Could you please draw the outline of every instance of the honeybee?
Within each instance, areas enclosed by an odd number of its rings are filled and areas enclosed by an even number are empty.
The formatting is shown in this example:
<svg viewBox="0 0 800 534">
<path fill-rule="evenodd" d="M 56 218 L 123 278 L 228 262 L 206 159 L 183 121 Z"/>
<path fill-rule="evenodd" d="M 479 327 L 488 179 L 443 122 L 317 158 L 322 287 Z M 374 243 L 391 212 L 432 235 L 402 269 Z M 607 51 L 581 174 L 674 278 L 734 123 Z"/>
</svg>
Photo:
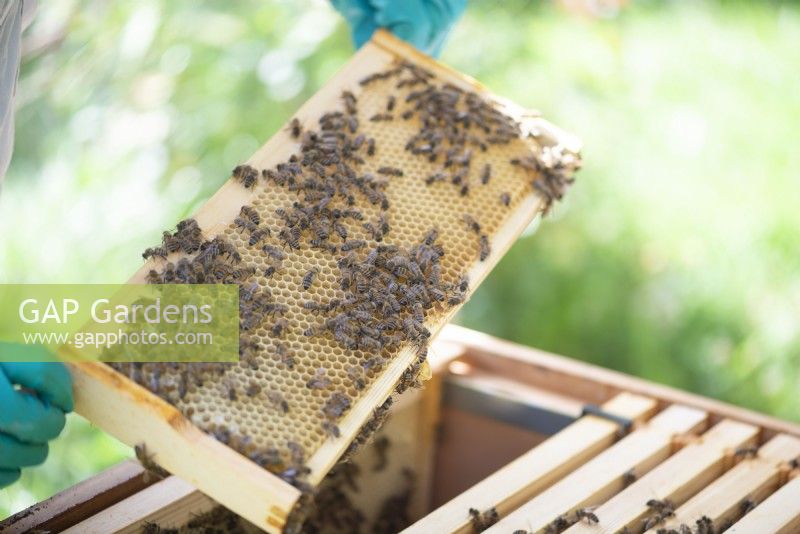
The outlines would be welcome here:
<svg viewBox="0 0 800 534">
<path fill-rule="evenodd" d="M 165 247 L 152 247 L 146 249 L 142 255 L 142 257 L 146 260 L 152 257 L 156 257 L 166 259 L 168 252 Z"/>
<path fill-rule="evenodd" d="M 258 177 L 258 171 L 251 166 L 246 164 L 236 166 L 232 172 L 233 177 L 242 183 L 243 186 L 248 189 L 254 186 Z"/>
<path fill-rule="evenodd" d="M 491 165 L 487 163 L 487 164 L 484 165 L 481 175 L 481 183 L 484 185 L 488 184 L 491 178 L 491 175 L 492 169 Z"/>
<path fill-rule="evenodd" d="M 295 359 L 293 354 L 284 343 L 276 343 L 275 348 L 277 354 L 282 364 L 286 365 L 289 369 L 293 369 L 295 363 Z"/>
<path fill-rule="evenodd" d="M 339 427 L 331 421 L 323 421 L 322 426 L 325 433 L 330 437 L 335 438 L 339 438 L 341 434 Z"/>
<path fill-rule="evenodd" d="M 495 508 L 493 507 L 483 512 L 481 512 L 474 508 L 469 508 L 470 520 L 473 527 L 476 532 L 481 532 L 488 529 L 499 520 L 499 516 Z"/>
<path fill-rule="evenodd" d="M 351 381 L 356 389 L 361 390 L 367 385 L 364 379 L 364 373 L 363 369 L 356 366 L 350 366 L 347 370 L 348 377 Z"/>
<path fill-rule="evenodd" d="M 490 255 L 491 249 L 488 238 L 485 234 L 480 236 L 479 243 L 479 257 L 480 261 L 485 261 L 488 257 Z"/>
<path fill-rule="evenodd" d="M 288 403 L 280 393 L 276 391 L 272 390 L 267 393 L 268 399 L 272 402 L 274 406 L 280 409 L 284 414 L 289 412 L 289 407 Z"/>
<path fill-rule="evenodd" d="M 241 207 L 240 212 L 240 216 L 255 225 L 259 225 L 261 222 L 261 218 L 257 211 L 253 207 L 245 205 Z"/>
<path fill-rule="evenodd" d="M 300 122 L 297 118 L 293 118 L 291 122 L 289 127 L 292 137 L 296 139 L 300 137 L 302 133 L 303 128 Z"/>
<path fill-rule="evenodd" d="M 511 201 L 511 197 L 509 193 L 505 192 L 504 192 L 499 195 L 500 203 L 507 207 L 509 206 Z"/>
<path fill-rule="evenodd" d="M 431 185 L 437 182 L 442 182 L 448 177 L 442 172 L 437 172 L 427 177 L 425 181 L 426 185 Z"/>
<path fill-rule="evenodd" d="M 282 337 L 285 332 L 289 329 L 289 325 L 288 321 L 284 318 L 278 318 L 270 329 L 270 333 L 272 337 L 278 338 Z"/>
<path fill-rule="evenodd" d="M 256 383 L 251 381 L 247 387 L 245 391 L 246 395 L 249 397 L 254 397 L 260 393 L 262 389 L 261 386 Z"/>
<path fill-rule="evenodd" d="M 597 515 L 589 508 L 580 508 L 575 511 L 575 516 L 578 521 L 585 520 L 590 524 L 599 523 L 599 519 Z"/>
<path fill-rule="evenodd" d="M 362 363 L 362 367 L 366 373 L 374 369 L 380 370 L 386 363 L 386 359 L 379 356 L 375 356 L 370 358 Z"/>
<path fill-rule="evenodd" d="M 346 110 L 348 114 L 355 115 L 357 112 L 357 100 L 355 96 L 351 91 L 346 90 L 342 92 L 341 97 L 345 105 Z"/>
<path fill-rule="evenodd" d="M 279 233 L 279 237 L 283 243 L 293 249 L 299 249 L 300 247 L 299 239 L 300 239 L 299 233 L 297 233 L 287 228 L 283 228 Z"/>
<path fill-rule="evenodd" d="M 696 521 L 696 528 L 697 534 L 714 534 L 714 523 L 712 519 L 705 515 Z"/>
<path fill-rule="evenodd" d="M 741 446 L 736 449 L 734 453 L 734 457 L 741 459 L 742 458 L 754 458 L 758 456 L 758 446 Z"/>
<path fill-rule="evenodd" d="M 378 113 L 370 117 L 370 121 L 374 122 L 391 121 L 392 121 L 394 117 L 391 113 Z"/>
<path fill-rule="evenodd" d="M 248 243 L 250 246 L 254 246 L 264 239 L 271 235 L 270 229 L 263 227 L 258 227 L 253 230 L 250 236 Z"/>
<path fill-rule="evenodd" d="M 376 171 L 380 174 L 388 176 L 402 177 L 405 173 L 400 169 L 395 167 L 387 166 L 382 166 Z"/>
<path fill-rule="evenodd" d="M 302 280 L 302 286 L 305 291 L 309 290 L 313 282 L 319 271 L 315 268 L 312 268 L 305 274 Z"/>
<path fill-rule="evenodd" d="M 467 224 L 468 229 L 478 234 L 481 232 L 481 226 L 472 216 L 468 214 L 463 214 L 463 221 Z"/>
<path fill-rule="evenodd" d="M 634 468 L 631 468 L 623 474 L 623 483 L 626 487 L 636 481 L 637 479 Z"/>
<path fill-rule="evenodd" d="M 367 245 L 364 240 L 349 240 L 342 244 L 340 248 L 342 252 L 347 252 L 362 248 Z"/>
<path fill-rule="evenodd" d="M 306 382 L 306 386 L 310 389 L 324 389 L 328 388 L 332 384 L 331 380 L 327 376 L 327 371 L 323 368 L 319 368 L 315 371 L 315 375 L 311 379 Z"/>
<path fill-rule="evenodd" d="M 323 415 L 331 420 L 335 420 L 341 417 L 351 406 L 351 400 L 344 394 L 338 391 L 333 393 L 322 408 Z"/>
<path fill-rule="evenodd" d="M 226 382 L 224 386 L 227 398 L 231 401 L 236 401 L 238 397 L 236 389 L 234 385 L 230 382 Z"/>
<path fill-rule="evenodd" d="M 134 446 L 134 451 L 137 459 L 146 471 L 145 477 L 154 476 L 157 478 L 162 478 L 170 474 L 162 468 L 153 460 L 154 455 L 149 453 L 145 444 L 145 442 Z"/>
<path fill-rule="evenodd" d="M 270 257 L 275 260 L 279 262 L 285 260 L 287 256 L 285 252 L 278 248 L 274 246 L 270 245 L 264 245 L 261 250 L 266 253 Z"/>
<path fill-rule="evenodd" d="M 552 522 L 548 524 L 545 530 L 546 534 L 558 534 L 562 532 L 572 525 L 565 515 L 562 514 L 555 518 Z"/>
</svg>

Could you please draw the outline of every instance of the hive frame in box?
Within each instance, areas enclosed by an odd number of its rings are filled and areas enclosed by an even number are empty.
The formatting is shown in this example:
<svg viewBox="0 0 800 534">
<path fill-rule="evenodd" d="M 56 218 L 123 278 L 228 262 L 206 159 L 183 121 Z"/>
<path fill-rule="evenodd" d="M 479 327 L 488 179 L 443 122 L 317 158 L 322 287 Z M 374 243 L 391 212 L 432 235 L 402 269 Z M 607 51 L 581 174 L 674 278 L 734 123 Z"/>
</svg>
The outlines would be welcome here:
<svg viewBox="0 0 800 534">
<path fill-rule="evenodd" d="M 128 445 L 145 444 L 154 461 L 258 526 L 270 531 L 281 531 L 301 494 L 298 490 L 198 429 L 174 407 L 102 363 L 72 363 L 71 369 L 75 384 L 76 411 Z M 357 80 L 385 68 L 397 59 L 409 60 L 432 71 L 450 83 L 491 98 L 508 114 L 520 121 L 524 132 L 533 133 L 542 144 L 561 147 L 567 165 L 578 164 L 578 145 L 575 139 L 541 119 L 508 102 L 497 99 L 472 79 L 446 68 L 385 32 L 379 31 L 370 43 L 364 46 L 345 67 L 298 111 L 297 116 L 309 126 L 336 102 L 342 89 L 352 89 Z M 339 423 L 341 437 L 324 442 L 310 457 L 307 466 L 311 469 L 307 480 L 313 485 L 318 484 L 340 457 L 362 426 L 393 391 L 395 385 L 417 355 L 409 347 L 393 359 Z M 468 272 L 472 292 L 544 206 L 539 195 L 530 194 L 523 197 L 496 233 L 490 237 L 492 252 L 485 262 L 476 262 Z M 251 201 L 253 193 L 230 179 L 194 216 L 207 239 L 220 235 L 236 216 L 241 206 Z M 287 159 L 296 149 L 296 144 L 284 130 L 270 139 L 247 163 L 260 169 L 269 168 Z M 434 335 L 457 312 L 456 307 L 432 324 L 426 324 Z M 144 283 L 146 272 L 152 267 L 148 263 L 131 279 L 130 283 Z"/>
<path fill-rule="evenodd" d="M 549 391 L 543 401 L 562 414 L 575 413 L 575 406 L 562 398 L 576 398 L 587 404 L 600 404 L 610 414 L 630 418 L 639 412 L 623 395 L 643 395 L 657 402 L 660 413 L 644 424 L 634 425 L 633 432 L 616 443 L 603 442 L 604 430 L 591 414 L 570 424 L 553 429 L 555 435 L 450 500 L 404 530 L 406 534 L 429 532 L 465 533 L 473 531 L 468 510 L 472 507 L 481 511 L 495 508 L 501 520 L 486 532 L 544 532 L 552 520 L 572 514 L 579 508 L 589 506 L 600 519 L 600 525 L 580 521 L 566 531 L 570 533 L 614 532 L 637 527 L 649 511 L 645 503 L 649 498 L 667 499 L 676 505 L 675 517 L 653 527 L 648 533 L 663 527 L 677 528 L 682 521 L 692 525 L 703 514 L 717 527 L 740 518 L 740 503 L 751 497 L 770 511 L 771 531 L 786 533 L 800 523 L 800 500 L 792 502 L 800 472 L 787 463 L 794 458 L 800 460 L 800 426 L 605 369 L 497 340 L 478 332 L 450 326 L 438 342 L 465 345 L 465 351 L 457 361 L 457 371 L 470 377 L 455 385 L 470 388 L 482 396 L 488 391 L 503 392 L 524 400 L 527 391 L 519 383 Z M 657 461 L 632 461 L 648 453 L 645 433 L 655 422 L 678 409 L 670 418 L 674 436 L 666 442 L 673 449 Z M 749 532 L 758 522 L 748 515 L 734 524 L 734 531 Z M 763 443 L 755 458 L 748 458 L 735 465 L 737 450 L 746 450 Z M 629 467 L 638 477 L 625 489 L 624 476 Z M 514 377 L 514 383 L 498 377 Z M 638 414 L 646 419 L 653 413 Z"/>
<path fill-rule="evenodd" d="M 613 371 L 501 340 L 476 331 L 450 325 L 445 328 L 432 347 L 433 387 L 421 391 L 426 398 L 424 412 L 432 417 L 424 425 L 436 425 L 437 421 L 429 406 L 438 402 L 439 377 L 444 404 L 455 401 L 461 403 L 472 394 L 479 401 L 466 404 L 493 417 L 491 399 L 502 400 L 529 408 L 520 424 L 526 424 L 536 432 L 551 436 L 580 417 L 581 407 L 587 403 L 603 405 L 621 393 L 631 393 L 651 398 L 662 408 L 670 404 L 681 404 L 709 413 L 708 423 L 713 425 L 726 418 L 759 427 L 762 440 L 767 443 L 761 448 L 766 460 L 788 447 L 786 436 L 800 439 L 800 425 L 650 382 Z M 36 529 L 59 531 L 96 515 L 98 519 L 112 512 L 112 506 L 131 497 L 135 498 L 121 507 L 128 512 L 138 509 L 140 523 L 152 518 L 175 515 L 182 512 L 197 514 L 205 510 L 203 506 L 176 510 L 174 505 L 166 502 L 150 507 L 133 507 L 131 503 L 142 502 L 137 496 L 149 484 L 142 480 L 144 470 L 137 464 L 127 461 L 0 523 L 0 532 L 15 532 Z M 800 480 L 799 476 L 785 484 L 761 505 L 766 508 L 747 515 L 731 532 L 752 532 L 756 521 L 770 521 L 777 532 L 792 532 L 800 520 L 800 511 L 791 507 L 799 502 Z M 775 480 L 774 468 L 762 464 L 752 470 L 743 462 L 707 488 L 742 494 L 740 483 L 743 479 L 757 491 L 766 483 Z M 459 532 L 462 524 L 469 529 L 465 509 L 481 504 L 460 495 L 441 507 L 450 509 L 454 521 L 442 526 L 442 532 Z M 680 518 L 684 508 L 690 510 L 697 498 L 708 499 L 700 494 L 675 511 Z M 424 525 L 430 518 L 423 518 L 416 526 Z"/>
</svg>

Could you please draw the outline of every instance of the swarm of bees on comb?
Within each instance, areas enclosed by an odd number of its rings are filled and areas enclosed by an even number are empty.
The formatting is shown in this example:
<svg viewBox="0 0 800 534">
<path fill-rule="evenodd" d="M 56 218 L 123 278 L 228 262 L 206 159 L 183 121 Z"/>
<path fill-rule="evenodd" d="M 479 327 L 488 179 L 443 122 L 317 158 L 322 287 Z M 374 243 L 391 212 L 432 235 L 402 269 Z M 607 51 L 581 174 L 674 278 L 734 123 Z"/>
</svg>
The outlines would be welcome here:
<svg viewBox="0 0 800 534">
<path fill-rule="evenodd" d="M 245 163 L 233 169 L 233 179 L 252 193 L 252 199 L 221 234 L 208 239 L 194 219 L 181 221 L 174 232 L 164 232 L 161 245 L 147 249 L 143 257 L 154 262 L 145 280 L 154 284 L 238 284 L 240 288 L 240 363 L 153 363 L 113 364 L 114 368 L 180 409 L 198 427 L 293 485 L 308 491 L 306 461 L 327 438 L 340 438 L 339 423 L 392 359 L 406 349 L 417 354 L 396 385 L 395 393 L 418 386 L 420 371 L 425 364 L 431 324 L 465 301 L 470 287 L 467 272 L 475 264 L 491 257 L 491 237 L 523 198 L 536 192 L 546 212 L 571 184 L 578 161 L 559 152 L 564 147 L 545 145 L 487 98 L 438 79 L 433 73 L 407 61 L 398 61 L 387 70 L 361 79 L 359 95 L 344 90 L 339 109 L 322 114 L 315 129 L 307 128 L 295 117 L 286 131 L 298 148 L 286 161 L 262 170 Z M 392 402 L 391 395 L 374 413 L 347 450 L 346 457 L 368 440 L 384 419 Z"/>
</svg>

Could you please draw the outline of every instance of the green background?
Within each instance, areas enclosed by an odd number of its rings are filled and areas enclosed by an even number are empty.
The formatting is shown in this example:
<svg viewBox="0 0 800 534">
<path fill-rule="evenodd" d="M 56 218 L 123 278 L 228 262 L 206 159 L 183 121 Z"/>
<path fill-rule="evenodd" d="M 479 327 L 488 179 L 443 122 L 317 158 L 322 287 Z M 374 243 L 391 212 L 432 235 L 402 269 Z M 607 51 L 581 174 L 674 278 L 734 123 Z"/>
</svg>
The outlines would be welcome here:
<svg viewBox="0 0 800 534">
<path fill-rule="evenodd" d="M 621 9 L 581 15 L 549 2 L 473 0 L 444 51 L 444 61 L 482 81 L 498 93 L 534 109 L 584 139 L 584 168 L 566 202 L 514 247 L 458 318 L 462 324 L 502 337 L 795 420 L 800 420 L 800 237 L 800 152 L 796 147 L 800 110 L 800 8 L 791 3 L 714 1 L 634 2 Z M 18 94 L 16 152 L 0 198 L 0 283 L 115 283 L 124 281 L 140 262 L 140 251 L 158 241 L 161 231 L 190 214 L 226 180 L 232 167 L 250 155 L 353 54 L 346 27 L 324 0 L 120 2 L 64 0 L 41 4 L 35 25 L 29 29 Z M 46 497 L 131 454 L 129 450 L 72 415 L 65 435 L 54 443 L 48 463 L 25 472 L 22 482 L 0 493 L 0 517 Z"/>
</svg>

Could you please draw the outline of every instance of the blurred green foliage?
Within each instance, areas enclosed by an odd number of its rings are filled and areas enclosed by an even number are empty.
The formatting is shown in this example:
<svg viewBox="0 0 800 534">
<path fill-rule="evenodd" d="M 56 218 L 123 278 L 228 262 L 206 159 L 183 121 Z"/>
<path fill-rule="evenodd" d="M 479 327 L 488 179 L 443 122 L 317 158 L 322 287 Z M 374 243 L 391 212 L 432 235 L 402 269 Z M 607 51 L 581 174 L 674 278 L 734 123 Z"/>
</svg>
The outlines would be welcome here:
<svg viewBox="0 0 800 534">
<path fill-rule="evenodd" d="M 462 324 L 493 334 L 795 420 L 800 419 L 800 287 L 798 153 L 794 143 L 800 118 L 800 10 L 795 4 L 734 2 L 636 2 L 619 12 L 608 10 L 599 17 L 580 16 L 546 2 L 473 0 L 444 52 L 443 60 L 523 105 L 541 110 L 548 119 L 583 138 L 585 167 L 566 202 L 518 242 L 460 315 Z M 36 21 L 25 35 L 27 52 L 18 89 L 16 153 L 0 199 L 0 282 L 122 282 L 138 264 L 140 251 L 179 219 L 189 215 L 228 178 L 229 170 L 269 138 L 352 54 L 347 29 L 323 0 L 120 2 L 65 0 L 41 5 Z M 21 483 L 0 493 L 0 518 L 46 497 L 129 455 L 130 450 L 73 415 L 44 467 L 27 470 Z"/>
</svg>

